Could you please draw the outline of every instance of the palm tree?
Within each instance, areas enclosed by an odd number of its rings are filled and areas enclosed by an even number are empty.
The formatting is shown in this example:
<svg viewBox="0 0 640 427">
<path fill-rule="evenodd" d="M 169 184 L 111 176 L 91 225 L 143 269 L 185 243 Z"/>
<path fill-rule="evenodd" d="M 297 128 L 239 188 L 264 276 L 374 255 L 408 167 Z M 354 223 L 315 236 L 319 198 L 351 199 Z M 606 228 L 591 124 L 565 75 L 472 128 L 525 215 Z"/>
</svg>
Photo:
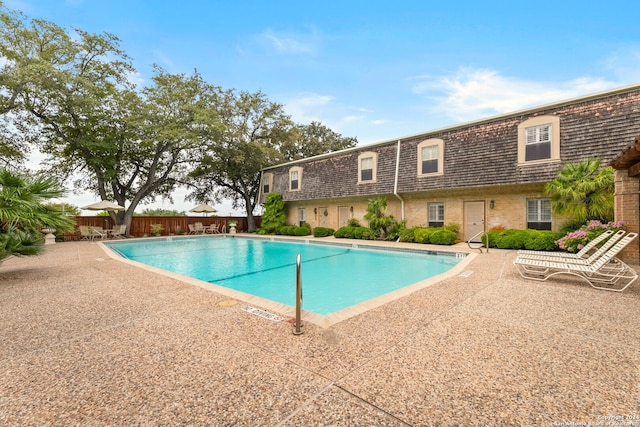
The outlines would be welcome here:
<svg viewBox="0 0 640 427">
<path fill-rule="evenodd" d="M 587 220 L 596 219 L 605 222 L 613 220 L 614 214 L 614 190 L 615 186 L 613 172 L 613 168 L 609 166 L 601 168 L 601 159 L 589 159 L 576 163 L 570 163 L 563 166 L 560 170 L 555 180 L 550 182 L 545 186 L 544 191 L 551 197 L 553 213 L 571 216 L 577 221 L 583 222 Z"/>
<path fill-rule="evenodd" d="M 21 175 L 6 169 L 0 169 L 0 262 L 13 255 L 23 256 L 40 254 L 43 249 L 44 239 L 40 230 L 44 228 L 52 228 L 66 231 L 74 229 L 74 222 L 65 216 L 61 210 L 52 205 L 44 204 L 45 201 L 62 196 L 64 191 L 59 187 L 57 182 L 51 177 Z"/>
</svg>

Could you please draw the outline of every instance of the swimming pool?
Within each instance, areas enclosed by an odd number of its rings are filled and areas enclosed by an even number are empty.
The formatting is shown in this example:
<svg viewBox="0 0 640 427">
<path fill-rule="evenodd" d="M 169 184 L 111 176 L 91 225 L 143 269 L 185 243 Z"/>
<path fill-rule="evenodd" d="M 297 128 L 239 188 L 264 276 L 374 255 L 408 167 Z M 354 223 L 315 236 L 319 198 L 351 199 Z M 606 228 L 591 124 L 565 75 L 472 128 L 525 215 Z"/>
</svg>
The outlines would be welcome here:
<svg viewBox="0 0 640 427">
<path fill-rule="evenodd" d="M 273 239 L 218 236 L 204 237 L 180 237 L 104 243 L 110 248 L 128 259 L 228 288 L 236 290 L 290 306 L 295 306 L 295 275 L 297 254 L 301 254 L 303 293 L 303 310 L 322 315 L 330 314 L 450 270 L 462 260 L 465 254 L 400 250 L 383 250 L 350 245 L 303 242 L 285 242 Z"/>
</svg>

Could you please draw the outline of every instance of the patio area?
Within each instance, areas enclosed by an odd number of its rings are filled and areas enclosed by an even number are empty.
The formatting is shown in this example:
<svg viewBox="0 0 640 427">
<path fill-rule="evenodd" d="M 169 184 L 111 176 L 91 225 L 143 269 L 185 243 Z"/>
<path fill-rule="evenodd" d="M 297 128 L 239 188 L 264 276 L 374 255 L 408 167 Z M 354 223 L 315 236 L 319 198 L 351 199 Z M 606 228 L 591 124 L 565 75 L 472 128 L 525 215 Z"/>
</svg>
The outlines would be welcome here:
<svg viewBox="0 0 640 427">
<path fill-rule="evenodd" d="M 105 425 L 266 426 L 482 426 L 523 425 L 548 426 L 577 423 L 625 422 L 640 425 L 640 280 L 621 293 L 598 291 L 578 279 L 557 279 L 542 283 L 522 280 L 512 263 L 516 251 L 493 250 L 475 257 L 460 274 L 326 328 L 307 322 L 302 336 L 293 335 L 289 321 L 274 322 L 243 310 L 244 303 L 207 289 L 110 258 L 96 242 L 82 241 L 50 245 L 43 256 L 7 259 L 0 267 L 0 425 L 15 426 Z M 469 251 L 465 244 L 454 249 Z"/>
</svg>

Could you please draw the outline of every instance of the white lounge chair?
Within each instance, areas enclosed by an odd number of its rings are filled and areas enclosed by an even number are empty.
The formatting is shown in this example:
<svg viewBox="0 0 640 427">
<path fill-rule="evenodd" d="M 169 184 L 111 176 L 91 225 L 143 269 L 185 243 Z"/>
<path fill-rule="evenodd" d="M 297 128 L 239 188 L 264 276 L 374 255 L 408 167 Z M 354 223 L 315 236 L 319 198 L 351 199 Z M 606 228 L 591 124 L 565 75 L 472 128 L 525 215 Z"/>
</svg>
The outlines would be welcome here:
<svg viewBox="0 0 640 427">
<path fill-rule="evenodd" d="M 606 240 L 602 246 L 598 248 L 595 252 L 591 254 L 580 252 L 575 254 L 558 252 L 530 251 L 519 251 L 517 258 L 521 258 L 543 260 L 548 260 L 560 262 L 564 262 L 587 265 L 592 263 L 617 243 L 626 233 L 624 230 L 620 230 L 613 234 L 613 232 L 608 234 L 610 237 Z M 591 249 L 596 245 L 592 245 L 590 249 Z M 590 244 L 597 239 L 594 239 Z M 578 256 L 579 253 L 583 256 Z M 612 230 L 608 230 L 606 233 Z"/>
<path fill-rule="evenodd" d="M 607 230 L 586 244 L 581 250 L 576 253 L 553 251 L 527 250 L 518 250 L 518 256 L 523 256 L 527 257 L 540 255 L 567 258 L 588 258 L 591 250 L 604 240 L 609 238 L 614 232 L 613 230 Z"/>
<path fill-rule="evenodd" d="M 615 256 L 632 241 L 638 237 L 638 233 L 629 233 L 589 264 L 570 263 L 563 259 L 556 259 L 550 258 L 546 260 L 517 257 L 513 262 L 523 278 L 533 280 L 544 281 L 556 275 L 565 274 L 576 276 L 585 280 L 595 289 L 622 292 L 638 278 L 638 273 Z"/>
<path fill-rule="evenodd" d="M 206 230 L 202 222 L 198 222 L 194 223 L 194 234 L 205 234 Z"/>
</svg>

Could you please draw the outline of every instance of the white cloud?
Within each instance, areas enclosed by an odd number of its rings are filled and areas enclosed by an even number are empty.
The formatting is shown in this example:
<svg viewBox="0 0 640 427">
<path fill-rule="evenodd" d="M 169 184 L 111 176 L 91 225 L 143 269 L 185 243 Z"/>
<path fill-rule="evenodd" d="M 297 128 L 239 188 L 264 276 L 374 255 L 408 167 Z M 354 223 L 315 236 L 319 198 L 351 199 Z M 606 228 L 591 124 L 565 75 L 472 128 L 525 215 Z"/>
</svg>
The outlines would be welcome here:
<svg viewBox="0 0 640 427">
<path fill-rule="evenodd" d="M 277 33 L 270 29 L 264 31 L 258 35 L 258 40 L 267 45 L 278 53 L 289 55 L 312 54 L 316 51 L 319 39 L 316 31 L 312 27 L 308 33 Z"/>
<path fill-rule="evenodd" d="M 507 77 L 494 70 L 484 69 L 460 68 L 455 74 L 436 78 L 420 75 L 412 88 L 413 93 L 426 96 L 431 102 L 428 110 L 446 115 L 458 121 L 469 121 L 493 115 L 502 114 L 537 105 L 541 105 L 588 94 L 620 86 L 620 83 L 599 78 L 582 77 L 563 82 L 530 81 L 513 77 Z"/>
</svg>

